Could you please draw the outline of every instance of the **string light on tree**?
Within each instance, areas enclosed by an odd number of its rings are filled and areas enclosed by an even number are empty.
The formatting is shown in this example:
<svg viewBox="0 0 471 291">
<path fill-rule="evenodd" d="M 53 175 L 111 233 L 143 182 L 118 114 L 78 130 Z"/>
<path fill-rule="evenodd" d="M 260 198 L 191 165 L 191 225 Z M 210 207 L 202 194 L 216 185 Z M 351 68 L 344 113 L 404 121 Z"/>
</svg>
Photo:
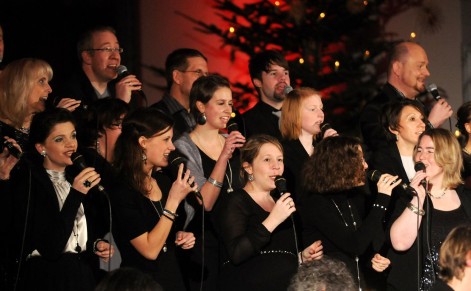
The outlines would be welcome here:
<svg viewBox="0 0 471 291">
<path fill-rule="evenodd" d="M 230 27 L 229 29 L 229 33 L 232 34 L 235 32 L 235 28 L 234 27 Z"/>
<path fill-rule="evenodd" d="M 337 62 L 336 60 L 334 64 L 335 68 L 336 73 L 338 71 L 340 66 L 340 63 L 337 59 Z"/>
<path fill-rule="evenodd" d="M 318 21 L 319 20 L 320 20 L 324 19 L 326 15 L 325 12 L 321 12 L 319 15 Z"/>
<path fill-rule="evenodd" d="M 369 50 L 365 50 L 364 55 L 364 59 L 366 60 L 370 55 L 370 51 Z"/>
<path fill-rule="evenodd" d="M 304 62 L 304 58 L 299 58 L 299 62 L 300 64 L 304 64 L 305 60 Z"/>
<path fill-rule="evenodd" d="M 275 1 L 274 4 L 276 6 L 280 6 L 280 1 Z"/>
<path fill-rule="evenodd" d="M 415 39 L 417 35 L 416 34 L 415 32 L 411 32 L 410 34 L 410 38 L 413 39 Z"/>
</svg>

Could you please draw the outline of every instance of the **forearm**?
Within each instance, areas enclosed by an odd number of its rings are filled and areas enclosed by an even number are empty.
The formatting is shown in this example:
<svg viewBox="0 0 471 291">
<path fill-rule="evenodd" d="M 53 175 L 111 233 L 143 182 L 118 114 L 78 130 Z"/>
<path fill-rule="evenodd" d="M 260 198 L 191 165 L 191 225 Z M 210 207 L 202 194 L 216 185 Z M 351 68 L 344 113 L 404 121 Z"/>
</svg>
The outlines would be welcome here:
<svg viewBox="0 0 471 291">
<path fill-rule="evenodd" d="M 421 221 L 423 216 L 415 213 L 410 209 L 407 206 L 402 213 L 394 222 L 391 227 L 390 231 L 390 235 L 391 243 L 394 249 L 400 251 L 404 251 L 409 249 L 417 238 L 418 229 L 420 228 Z M 418 198 L 414 197 L 410 203 L 415 207 L 417 207 L 417 199 Z M 423 209 L 423 201 L 419 206 L 419 211 Z"/>
<path fill-rule="evenodd" d="M 205 210 L 210 211 L 213 207 L 217 200 L 221 191 L 220 184 L 223 184 L 225 176 L 227 164 L 227 159 L 220 157 L 217 162 L 211 173 L 205 182 L 200 189 L 200 192 L 203 197 L 205 206 Z M 209 180 L 210 178 L 216 182 L 211 183 Z"/>
</svg>

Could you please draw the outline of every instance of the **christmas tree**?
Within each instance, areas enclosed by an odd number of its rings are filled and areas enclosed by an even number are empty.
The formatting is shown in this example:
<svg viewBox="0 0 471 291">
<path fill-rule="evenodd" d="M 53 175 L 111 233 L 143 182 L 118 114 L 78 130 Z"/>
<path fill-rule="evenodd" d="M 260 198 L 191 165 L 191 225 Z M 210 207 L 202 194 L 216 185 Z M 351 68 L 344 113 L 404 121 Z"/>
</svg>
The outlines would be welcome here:
<svg viewBox="0 0 471 291">
<path fill-rule="evenodd" d="M 236 60 L 239 54 L 246 54 L 250 56 L 262 50 L 277 49 L 282 51 L 290 64 L 290 72 L 292 87 L 309 86 L 321 91 L 327 120 L 341 133 L 355 130 L 357 119 L 365 103 L 375 95 L 380 85 L 384 83 L 388 51 L 398 40 L 386 32 L 385 25 L 395 15 L 413 7 L 422 7 L 424 11 L 430 13 L 422 0 L 409 1 L 405 0 L 298 0 L 263 0 L 248 4 L 238 5 L 228 0 L 213 0 L 214 8 L 227 25 L 223 27 L 202 21 L 181 13 L 179 14 L 196 24 L 196 29 L 202 33 L 218 35 L 221 39 L 222 47 L 230 47 L 232 60 Z M 255 94 L 251 84 L 233 83 L 237 109 L 244 111 Z M 428 21 L 433 22 L 433 15 L 429 15 Z"/>
</svg>

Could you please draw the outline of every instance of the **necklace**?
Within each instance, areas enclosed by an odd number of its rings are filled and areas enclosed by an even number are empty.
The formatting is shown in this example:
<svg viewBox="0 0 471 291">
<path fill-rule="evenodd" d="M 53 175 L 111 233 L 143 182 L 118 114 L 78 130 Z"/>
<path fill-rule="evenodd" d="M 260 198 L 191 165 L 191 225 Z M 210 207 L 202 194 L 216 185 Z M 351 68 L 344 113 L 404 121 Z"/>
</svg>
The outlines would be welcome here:
<svg viewBox="0 0 471 291">
<path fill-rule="evenodd" d="M 225 176 L 227 180 L 228 184 L 227 194 L 228 193 L 230 193 L 234 191 L 232 187 L 232 183 L 233 179 L 232 170 L 229 160 L 228 159 L 227 163 L 229 171 L 230 179 L 229 176 L 228 177 L 227 172 L 225 172 Z M 221 144 L 221 148 L 223 148 L 224 147 L 221 140 L 219 138 L 219 143 Z"/>
<path fill-rule="evenodd" d="M 435 199 L 440 199 L 445 195 L 447 190 L 449 189 L 445 188 L 444 187 L 443 193 L 437 196 L 434 196 L 430 191 L 429 193 L 430 197 L 434 198 Z"/>
<path fill-rule="evenodd" d="M 359 264 L 359 257 L 355 255 L 355 259 L 357 271 L 357 278 L 358 282 L 359 290 L 360 291 L 362 290 L 360 286 L 361 286 L 360 283 Z M 348 199 L 347 198 L 347 202 L 349 209 L 350 214 L 352 219 L 353 225 L 355 232 L 357 229 L 357 225 L 353 214 L 351 205 Z M 348 227 L 348 224 L 345 219 L 343 215 L 335 201 L 332 199 L 331 199 L 342 219 L 346 227 Z"/>
<path fill-rule="evenodd" d="M 470 151 L 465 147 L 464 146 L 463 150 L 466 154 L 471 155 Z"/>
<path fill-rule="evenodd" d="M 195 131 L 194 130 L 194 135 L 199 145 L 201 146 L 201 150 L 209 157 L 213 160 L 217 161 L 219 157 L 219 156 L 215 158 L 209 155 L 209 151 L 207 151 L 200 139 L 199 136 L 199 134 Z M 218 133 L 218 138 L 220 145 L 221 143 L 221 141 Z M 223 145 L 221 148 L 221 152 L 222 154 Z"/>
<path fill-rule="evenodd" d="M 152 206 L 157 214 L 159 218 L 160 221 L 161 215 L 158 210 L 154 204 L 154 202 L 148 197 L 149 200 Z M 166 243 L 165 241 L 162 249 L 164 253 L 167 252 L 167 248 Z M 160 200 L 158 202 L 162 211 L 162 213 L 164 212 L 163 209 L 163 207 Z"/>
<path fill-rule="evenodd" d="M 78 227 L 78 221 L 72 230 L 73 234 L 76 239 L 76 244 L 75 251 L 78 253 L 80 253 L 82 249 L 80 245 L 79 244 L 78 236 L 79 237 Z M 78 229 L 77 230 L 77 232 L 75 232 L 74 228 Z"/>
</svg>

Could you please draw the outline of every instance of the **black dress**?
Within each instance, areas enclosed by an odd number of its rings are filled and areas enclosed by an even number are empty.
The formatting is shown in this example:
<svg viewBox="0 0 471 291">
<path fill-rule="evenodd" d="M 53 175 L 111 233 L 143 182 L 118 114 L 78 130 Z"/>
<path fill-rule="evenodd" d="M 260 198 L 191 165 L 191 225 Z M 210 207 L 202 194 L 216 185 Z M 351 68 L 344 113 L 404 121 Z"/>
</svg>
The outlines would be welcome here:
<svg viewBox="0 0 471 291">
<path fill-rule="evenodd" d="M 355 258 L 363 254 L 371 243 L 378 235 L 382 235 L 382 220 L 389 202 L 390 197 L 384 194 L 378 194 L 372 208 L 363 221 L 355 204 L 356 195 L 363 195 L 356 192 L 360 190 L 355 188 L 351 190 L 337 193 L 325 193 L 321 194 L 313 193 L 305 193 L 300 200 L 297 208 L 301 217 L 303 228 L 303 240 L 305 246 L 309 245 L 318 240 L 322 241 L 324 254 L 338 259 L 344 262 L 351 272 L 353 278 L 358 278 L 358 273 Z"/>
<path fill-rule="evenodd" d="M 167 198 L 168 193 L 171 187 L 171 180 L 160 173 L 156 173 L 155 177 L 163 195 L 161 201 L 152 201 L 137 191 L 123 183 L 119 183 L 113 192 L 112 198 L 113 214 L 113 233 L 122 258 L 121 267 L 133 267 L 151 275 L 165 290 L 186 290 L 178 263 L 175 254 L 175 237 L 176 231 L 174 226 L 166 241 L 166 245 L 167 251 L 161 250 L 158 256 L 155 260 L 150 260 L 142 256 L 132 245 L 130 241 L 146 232 L 150 232 L 155 226 L 161 217 Z"/>
<path fill-rule="evenodd" d="M 291 219 L 288 218 L 271 233 L 261 223 L 268 217 L 269 213 L 260 207 L 245 190 L 240 189 L 231 194 L 223 203 L 222 207 L 228 211 L 222 212 L 219 221 L 224 248 L 224 258 L 220 278 L 220 290 L 269 290 L 274 291 L 287 289 L 291 276 L 297 271 L 298 259 Z"/>
</svg>

